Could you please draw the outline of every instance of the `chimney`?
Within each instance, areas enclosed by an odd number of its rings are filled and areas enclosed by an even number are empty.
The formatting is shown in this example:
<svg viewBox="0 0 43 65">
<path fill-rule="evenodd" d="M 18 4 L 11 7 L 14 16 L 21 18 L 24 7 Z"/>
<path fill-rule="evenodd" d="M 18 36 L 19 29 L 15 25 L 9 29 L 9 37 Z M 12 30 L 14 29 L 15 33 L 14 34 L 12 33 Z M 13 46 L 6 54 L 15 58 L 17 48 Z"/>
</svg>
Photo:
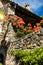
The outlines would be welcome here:
<svg viewBox="0 0 43 65">
<path fill-rule="evenodd" d="M 28 4 L 24 6 L 26 7 L 25 8 L 28 10 L 30 10 L 30 5 Z"/>
</svg>

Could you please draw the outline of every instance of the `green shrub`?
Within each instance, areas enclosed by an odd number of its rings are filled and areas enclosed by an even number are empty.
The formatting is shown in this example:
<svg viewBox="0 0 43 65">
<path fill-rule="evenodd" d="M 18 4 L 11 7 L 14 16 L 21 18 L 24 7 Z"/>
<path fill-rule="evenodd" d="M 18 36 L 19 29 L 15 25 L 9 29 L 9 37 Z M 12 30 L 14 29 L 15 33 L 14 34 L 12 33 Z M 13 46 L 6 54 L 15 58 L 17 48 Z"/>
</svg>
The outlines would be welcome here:
<svg viewBox="0 0 43 65">
<path fill-rule="evenodd" d="M 43 47 L 39 48 L 36 48 L 33 50 L 28 51 L 30 50 L 23 51 L 25 50 L 18 50 L 11 52 L 15 57 L 21 61 L 22 64 L 23 62 L 23 65 L 43 65 Z"/>
</svg>

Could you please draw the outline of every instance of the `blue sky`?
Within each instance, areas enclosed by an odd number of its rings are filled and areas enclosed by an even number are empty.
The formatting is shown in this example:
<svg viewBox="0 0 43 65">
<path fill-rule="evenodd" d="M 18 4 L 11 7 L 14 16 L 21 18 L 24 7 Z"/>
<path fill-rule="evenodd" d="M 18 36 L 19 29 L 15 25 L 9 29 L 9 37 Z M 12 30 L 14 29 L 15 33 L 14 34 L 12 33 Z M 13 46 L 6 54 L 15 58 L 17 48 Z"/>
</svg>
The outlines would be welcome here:
<svg viewBox="0 0 43 65">
<path fill-rule="evenodd" d="M 33 12 L 38 15 L 41 16 L 43 16 L 43 0 L 12 0 L 15 2 L 19 4 L 20 5 L 25 6 L 25 4 L 29 4 L 32 11 Z"/>
</svg>

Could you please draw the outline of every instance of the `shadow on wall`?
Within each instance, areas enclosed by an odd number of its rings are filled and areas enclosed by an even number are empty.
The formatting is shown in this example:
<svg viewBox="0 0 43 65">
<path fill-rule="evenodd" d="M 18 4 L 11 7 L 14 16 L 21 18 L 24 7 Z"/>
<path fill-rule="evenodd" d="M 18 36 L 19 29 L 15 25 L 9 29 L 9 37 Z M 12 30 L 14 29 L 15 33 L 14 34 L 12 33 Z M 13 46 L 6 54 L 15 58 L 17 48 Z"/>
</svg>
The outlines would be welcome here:
<svg viewBox="0 0 43 65">
<path fill-rule="evenodd" d="M 7 51 L 10 44 L 7 44 L 6 46 L 6 42 L 5 44 L 1 49 L 0 47 L 0 64 L 2 65 L 6 65 L 5 61 L 6 62 Z"/>
<path fill-rule="evenodd" d="M 3 61 L 4 57 L 1 53 L 0 56 L 0 65 L 2 63 L 3 65 Z"/>
</svg>

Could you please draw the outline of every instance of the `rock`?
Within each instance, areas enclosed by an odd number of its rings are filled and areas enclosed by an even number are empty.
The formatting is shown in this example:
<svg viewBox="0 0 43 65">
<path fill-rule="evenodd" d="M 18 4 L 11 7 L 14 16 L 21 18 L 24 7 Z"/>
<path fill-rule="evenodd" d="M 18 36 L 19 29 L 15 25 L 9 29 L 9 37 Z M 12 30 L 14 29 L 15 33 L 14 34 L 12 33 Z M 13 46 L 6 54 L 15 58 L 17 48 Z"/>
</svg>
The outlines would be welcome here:
<svg viewBox="0 0 43 65">
<path fill-rule="evenodd" d="M 7 54 L 6 61 L 6 65 L 10 65 L 8 64 L 12 65 L 15 65 L 16 64 L 15 57 Z M 14 59 L 14 60 L 13 61 L 13 59 Z M 15 62 L 14 63 L 14 61 L 15 61 Z"/>
<path fill-rule="evenodd" d="M 40 40 L 40 43 L 43 44 L 43 40 Z"/>
<path fill-rule="evenodd" d="M 37 46 L 35 42 L 32 46 L 35 47 Z"/>
<path fill-rule="evenodd" d="M 15 49 L 19 49 L 20 48 L 18 43 L 15 47 Z"/>
<path fill-rule="evenodd" d="M 37 46 L 41 46 L 40 42 L 37 42 Z"/>
<path fill-rule="evenodd" d="M 20 45 L 19 43 L 19 47 L 22 48 L 23 46 L 22 42 Z"/>
<path fill-rule="evenodd" d="M 33 49 L 32 44 L 28 45 L 27 44 L 27 49 L 32 49 L 32 47 Z"/>
<path fill-rule="evenodd" d="M 27 49 L 26 45 L 23 45 L 22 49 L 24 50 Z"/>
</svg>

